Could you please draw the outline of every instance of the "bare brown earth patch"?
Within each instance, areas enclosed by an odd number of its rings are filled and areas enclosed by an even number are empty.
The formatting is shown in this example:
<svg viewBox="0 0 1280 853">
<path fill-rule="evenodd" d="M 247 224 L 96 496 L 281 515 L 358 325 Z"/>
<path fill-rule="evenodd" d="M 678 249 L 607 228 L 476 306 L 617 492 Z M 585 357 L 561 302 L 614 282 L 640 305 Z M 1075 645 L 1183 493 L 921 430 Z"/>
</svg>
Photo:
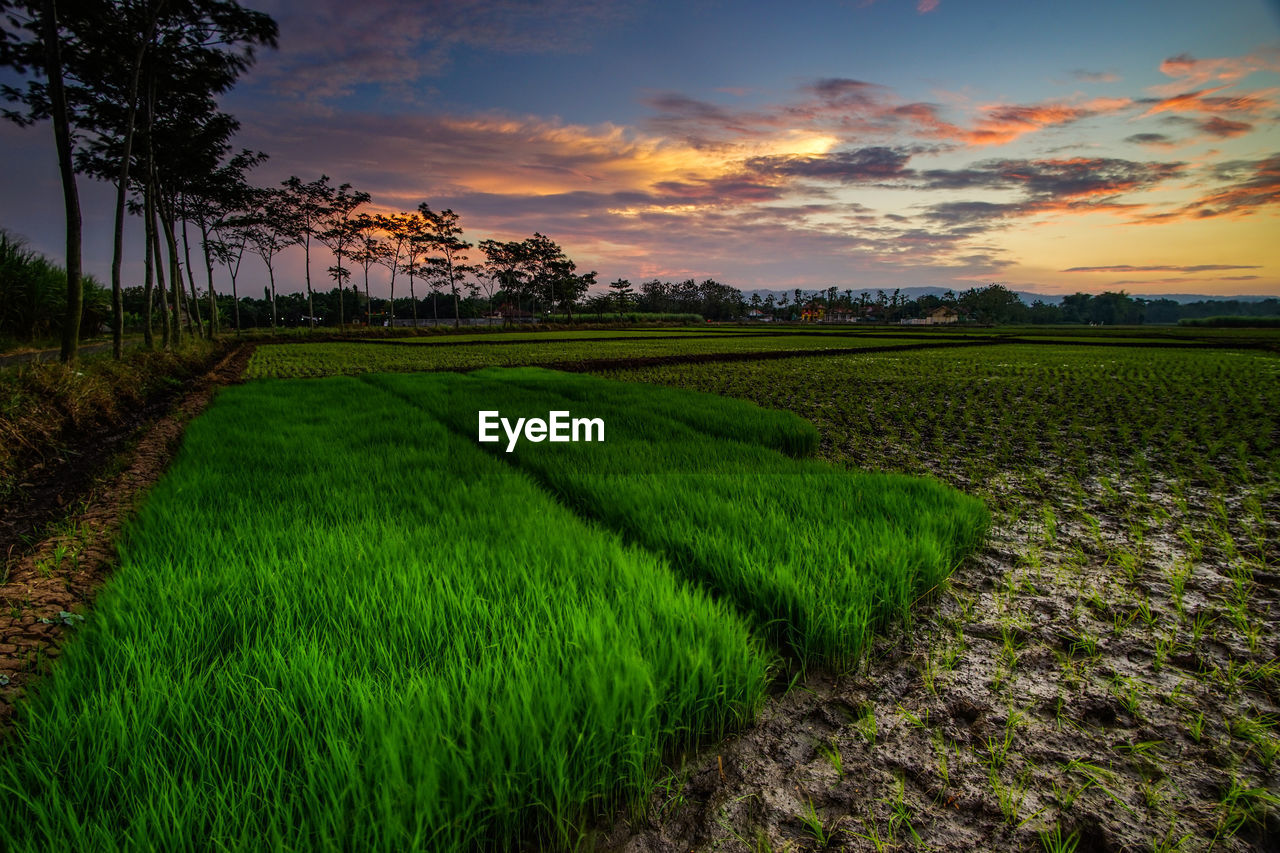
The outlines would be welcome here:
<svg viewBox="0 0 1280 853">
<path fill-rule="evenodd" d="M 1267 486 L 1223 492 L 1179 490 L 1156 483 L 1138 495 L 1117 475 L 1076 493 L 1049 494 L 1034 502 L 1006 501 L 992 493 L 1017 491 L 1017 482 L 1000 480 L 974 487 L 1001 507 L 987 547 L 958 570 L 942 594 L 918 612 L 917 623 L 883 638 L 857 674 L 841 678 L 815 675 L 769 703 L 754 727 L 687 760 L 662 783 L 643 816 L 622 819 L 600 835 L 600 849 L 624 851 L 755 850 L 1276 850 L 1280 697 L 1280 500 Z"/>
<path fill-rule="evenodd" d="M 81 482 L 53 479 L 36 485 L 36 494 L 54 505 L 29 507 L 28 512 L 48 514 L 51 509 L 76 507 L 51 528 L 51 534 L 28 551 L 18 550 L 14 542 L 9 542 L 4 574 L 0 578 L 0 733 L 8 729 L 17 699 L 32 678 L 47 671 L 50 662 L 58 656 L 60 639 L 84 618 L 80 615 L 114 563 L 116 536 L 144 493 L 161 476 L 177 448 L 185 425 L 206 407 L 219 387 L 239 381 L 252 353 L 252 345 L 240 345 L 223 357 L 210 371 L 191 384 L 182 398 L 145 430 L 130 449 L 116 427 L 106 439 L 121 450 L 116 473 L 107 472 L 96 481 Z"/>
</svg>

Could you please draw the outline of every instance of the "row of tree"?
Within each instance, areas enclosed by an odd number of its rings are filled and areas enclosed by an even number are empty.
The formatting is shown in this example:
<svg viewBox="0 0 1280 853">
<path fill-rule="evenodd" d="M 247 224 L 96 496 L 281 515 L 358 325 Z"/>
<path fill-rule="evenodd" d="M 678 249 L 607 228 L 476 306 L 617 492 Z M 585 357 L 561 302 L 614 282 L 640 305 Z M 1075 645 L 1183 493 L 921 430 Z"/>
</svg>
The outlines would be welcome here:
<svg viewBox="0 0 1280 853">
<path fill-rule="evenodd" d="M 25 125 L 49 119 L 53 126 L 66 210 L 66 289 L 60 326 L 63 360 L 75 359 L 85 309 L 77 174 L 111 182 L 116 189 L 111 289 L 111 325 L 115 353 L 120 354 L 125 311 L 121 278 L 126 213 L 142 217 L 144 272 L 142 324 L 148 347 L 158 318 L 163 346 L 179 343 L 184 332 L 215 336 L 222 320 L 214 278 L 214 266 L 224 266 L 231 290 L 231 323 L 240 328 L 239 278 L 246 254 L 259 256 L 268 273 L 272 326 L 279 318 L 275 276 L 278 255 L 291 246 L 302 247 L 308 303 L 306 322 L 318 322 L 312 271 L 312 249 L 326 247 L 335 262 L 326 269 L 339 290 L 355 286 L 353 269 L 361 269 L 367 307 L 370 303 L 369 270 L 377 264 L 390 271 L 390 312 L 394 315 L 396 280 L 407 280 L 411 313 L 417 315 L 416 283 L 424 281 L 433 293 L 432 312 L 439 316 L 439 291 L 451 298 L 454 320 L 462 318 L 462 289 L 486 289 L 491 303 L 498 290 L 519 309 L 572 311 L 595 281 L 595 272 L 581 273 L 557 243 L 539 233 L 523 241 L 481 241 L 481 259 L 471 260 L 456 213 L 421 204 L 416 211 L 376 215 L 358 211 L 371 197 L 347 184 L 334 187 L 327 175 L 306 183 L 295 175 L 276 187 L 254 187 L 247 174 L 266 159 L 265 153 L 231 149 L 238 121 L 218 108 L 217 100 L 253 62 L 256 48 L 276 45 L 277 26 L 270 17 L 227 0 L 0 0 L 0 66 L 16 71 L 24 85 L 3 87 L 6 118 Z M 203 288 L 196 284 L 193 243 L 204 268 Z M 338 325 L 347 322 L 346 301 L 336 299 Z"/>
<path fill-rule="evenodd" d="M 53 127 L 66 216 L 66 295 L 62 334 L 62 359 L 69 362 L 76 357 L 83 307 L 80 206 L 76 173 L 111 182 L 116 188 L 111 286 L 115 352 L 119 354 L 123 320 L 121 273 L 126 210 L 143 217 L 147 284 L 168 294 L 162 320 L 164 341 L 180 339 L 184 293 L 179 271 L 178 224 L 220 171 L 239 123 L 216 103 L 253 62 L 256 48 L 276 45 L 277 25 L 269 16 L 223 0 L 0 0 L 0 66 L 18 73 L 24 85 L 3 87 L 5 117 L 22 125 L 49 120 Z"/>
<path fill-rule="evenodd" d="M 1229 314 L 1243 316 L 1274 316 L 1280 313 L 1280 300 L 1274 298 L 1254 301 L 1210 300 L 1183 303 L 1167 298 L 1148 299 L 1123 292 L 1077 293 L 1063 297 L 1056 305 L 1035 298 L 1028 306 L 1017 293 L 998 283 L 957 292 L 952 291 L 909 298 L 898 289 L 857 292 L 834 287 L 816 291 L 795 290 L 792 294 L 752 294 L 747 306 L 762 316 L 778 320 L 799 320 L 807 313 L 820 313 L 825 318 L 891 322 L 922 318 L 941 307 L 949 308 L 962 318 L 984 323 L 1005 324 L 1083 324 L 1104 325 L 1171 324 L 1183 319 Z"/>
</svg>

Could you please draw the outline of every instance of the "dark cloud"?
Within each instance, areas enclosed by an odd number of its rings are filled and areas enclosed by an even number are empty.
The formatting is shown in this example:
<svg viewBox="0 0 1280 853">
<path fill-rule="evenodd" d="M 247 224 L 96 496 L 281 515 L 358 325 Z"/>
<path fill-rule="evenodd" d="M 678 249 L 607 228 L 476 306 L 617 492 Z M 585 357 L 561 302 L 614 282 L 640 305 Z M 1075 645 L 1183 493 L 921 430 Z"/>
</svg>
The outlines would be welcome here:
<svg viewBox="0 0 1280 853">
<path fill-rule="evenodd" d="M 788 194 L 786 189 L 773 185 L 761 183 L 750 176 L 733 176 L 717 178 L 683 181 L 660 181 L 652 186 L 660 193 L 654 199 L 655 204 L 687 204 L 693 202 L 712 204 L 731 204 L 752 203 L 777 200 Z"/>
<path fill-rule="evenodd" d="M 927 208 L 925 218 L 933 222 L 948 226 L 983 223 L 1018 215 L 1023 212 L 1025 205 L 1020 203 L 997 203 L 981 201 L 961 201 L 936 204 Z"/>
<path fill-rule="evenodd" d="M 886 147 L 870 147 L 858 149 L 839 151 L 822 155 L 800 156 L 771 156 L 751 158 L 744 164 L 749 171 L 775 177 L 833 180 L 845 183 L 886 180 L 911 176 L 913 172 L 904 168 L 912 155 L 909 151 Z"/>
<path fill-rule="evenodd" d="M 1135 144 L 1158 147 L 1173 147 L 1177 142 L 1171 137 L 1164 134 L 1156 133 L 1138 133 L 1125 138 L 1124 141 Z"/>
<path fill-rule="evenodd" d="M 1241 135 L 1253 129 L 1253 125 L 1247 122 L 1233 121 L 1216 115 L 1198 124 L 1199 130 L 1219 138 L 1229 138 Z"/>
<path fill-rule="evenodd" d="M 920 173 L 923 189 L 1020 189 L 1033 198 L 1090 197 L 1110 197 L 1126 192 L 1155 185 L 1182 172 L 1186 163 L 1138 162 L 1114 158 L 1072 158 L 1057 160 L 996 160 L 981 162 L 967 169 L 953 170 L 925 170 Z"/>
<path fill-rule="evenodd" d="M 1182 212 L 1198 218 L 1208 218 L 1229 215 L 1249 215 L 1263 208 L 1273 208 L 1280 205 L 1280 152 L 1263 159 L 1255 161 L 1235 161 L 1219 166 L 1215 171 L 1217 175 L 1232 182 L 1188 205 Z"/>
<path fill-rule="evenodd" d="M 316 101 L 346 96 L 362 85 L 373 84 L 409 97 L 418 80 L 445 70 L 457 49 L 467 47 L 502 53 L 575 53 L 590 49 L 597 31 L 634 16 L 637 4 L 610 0 L 474 0 L 464 3 L 406 3 L 393 0 L 313 0 L 304 4 L 275 0 L 263 0 L 254 6 L 272 15 L 280 24 L 280 52 L 264 54 L 258 72 L 271 81 L 276 92 Z"/>
<path fill-rule="evenodd" d="M 1094 71 L 1082 69 L 1076 69 L 1070 72 L 1072 77 L 1085 82 L 1098 83 L 1104 83 L 1117 82 L 1120 78 L 1118 74 L 1110 71 Z"/>
<path fill-rule="evenodd" d="M 869 106 L 884 98 L 887 93 L 885 87 L 867 82 L 845 78 L 822 78 L 807 86 L 802 87 L 801 91 L 814 95 L 826 103 L 839 105 L 847 107 L 852 105 Z"/>
</svg>

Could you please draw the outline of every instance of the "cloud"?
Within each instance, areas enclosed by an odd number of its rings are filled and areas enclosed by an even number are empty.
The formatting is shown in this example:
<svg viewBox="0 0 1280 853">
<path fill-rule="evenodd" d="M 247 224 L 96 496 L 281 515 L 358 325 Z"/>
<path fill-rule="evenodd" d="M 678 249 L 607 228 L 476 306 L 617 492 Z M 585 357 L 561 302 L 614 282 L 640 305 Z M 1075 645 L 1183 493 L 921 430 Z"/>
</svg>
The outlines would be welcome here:
<svg viewBox="0 0 1280 853">
<path fill-rule="evenodd" d="M 926 170 L 919 173 L 925 189 L 1021 189 L 1030 197 L 1049 198 L 1067 197 L 1077 199 L 1115 196 L 1138 189 L 1150 187 L 1181 174 L 1185 163 L 1139 162 L 1115 158 L 1070 158 L 1038 160 L 991 160 L 977 163 L 967 169 L 951 170 Z"/>
<path fill-rule="evenodd" d="M 813 156 L 768 156 L 748 159 L 745 164 L 747 169 L 762 175 L 837 181 L 844 183 L 885 180 L 904 177 L 914 173 L 904 169 L 911 156 L 911 152 L 887 147 L 869 147 L 860 149 L 844 150 Z"/>
<path fill-rule="evenodd" d="M 263 54 L 257 73 L 269 81 L 276 93 L 316 102 L 344 97 L 369 84 L 410 98 L 419 80 L 445 71 L 457 50 L 468 48 L 508 54 L 578 53 L 590 48 L 596 32 L 634 15 L 636 4 L 610 0 L 471 0 L 465 3 L 405 3 L 394 0 L 361 0 L 355 4 L 339 0 L 316 0 L 303 4 L 275 0 L 263 0 L 257 6 L 280 22 L 280 52 Z"/>
<path fill-rule="evenodd" d="M 1205 133 L 1218 138 L 1229 138 L 1242 135 L 1253 129 L 1253 125 L 1246 122 L 1234 121 L 1217 116 L 1210 118 L 1198 123 L 1199 129 Z"/>
<path fill-rule="evenodd" d="M 1076 69 L 1070 72 L 1073 78 L 1086 82 L 1095 83 L 1108 83 L 1117 82 L 1121 79 L 1119 75 L 1111 71 L 1093 71 L 1082 69 Z"/>
<path fill-rule="evenodd" d="M 1126 137 L 1124 141 L 1135 144 L 1156 147 L 1172 148 L 1176 145 L 1176 140 L 1164 134 L 1147 132 L 1136 134 Z"/>
<path fill-rule="evenodd" d="M 899 111 L 906 116 L 908 108 L 919 122 L 925 134 L 953 140 L 972 146 L 1004 145 L 1030 133 L 1048 128 L 1064 126 L 1090 117 L 1118 112 L 1129 108 L 1133 102 L 1127 98 L 1097 98 L 1080 104 L 1053 102 L 1023 105 L 1013 104 L 998 104 L 982 107 L 979 118 L 971 128 L 963 128 L 938 120 L 936 110 L 922 109 L 927 105 L 913 104 Z"/>
<path fill-rule="evenodd" d="M 1143 116 L 1149 116 L 1165 112 L 1182 113 L 1197 112 L 1215 114 L 1226 113 L 1247 116 L 1259 116 L 1276 106 L 1270 96 L 1274 90 L 1229 96 L 1220 96 L 1215 93 L 1228 89 L 1227 85 L 1203 90 L 1186 92 L 1161 98 L 1143 98 L 1136 103 L 1149 107 Z"/>
<path fill-rule="evenodd" d="M 1246 216 L 1265 208 L 1273 208 L 1280 204 L 1280 152 L 1258 161 L 1235 161 L 1221 165 L 1215 170 L 1218 175 L 1227 178 L 1236 178 L 1233 182 L 1197 200 L 1184 208 L 1182 212 L 1202 219 L 1223 216 Z"/>
<path fill-rule="evenodd" d="M 1215 81 L 1229 83 L 1243 79 L 1258 71 L 1280 72 L 1280 47 L 1273 46 L 1258 50 L 1244 56 L 1198 59 L 1187 53 L 1180 54 L 1166 59 L 1160 64 L 1160 71 L 1170 77 L 1176 78 L 1177 82 L 1164 87 L 1166 91 L 1170 87 L 1201 86 Z"/>
<path fill-rule="evenodd" d="M 1242 269 L 1260 269 L 1262 265 L 1234 265 L 1212 264 L 1186 266 L 1182 265 L 1156 265 L 1138 266 L 1125 264 L 1121 265 L 1081 267 L 1074 267 L 1062 270 L 1062 272 L 1109 272 L 1113 273 L 1154 272 L 1195 272 L 1218 271 Z"/>
<path fill-rule="evenodd" d="M 933 11 L 938 8 L 940 0 L 918 0 L 917 5 L 917 10 L 919 14 L 925 14 Z"/>
</svg>

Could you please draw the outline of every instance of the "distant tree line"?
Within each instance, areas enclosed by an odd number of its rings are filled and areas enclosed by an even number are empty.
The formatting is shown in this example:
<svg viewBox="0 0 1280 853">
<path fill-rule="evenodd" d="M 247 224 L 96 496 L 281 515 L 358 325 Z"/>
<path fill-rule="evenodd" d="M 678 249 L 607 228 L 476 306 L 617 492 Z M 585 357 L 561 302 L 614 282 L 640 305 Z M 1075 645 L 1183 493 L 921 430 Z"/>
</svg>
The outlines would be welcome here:
<svg viewBox="0 0 1280 853">
<path fill-rule="evenodd" d="M 1035 299 L 1028 306 L 1015 291 L 995 283 L 959 292 L 947 291 L 940 295 L 928 294 L 911 299 L 896 290 L 859 291 L 832 287 L 825 290 L 807 291 L 800 289 L 778 296 L 753 294 L 747 306 L 761 316 L 777 320 L 801 320 L 807 313 L 825 318 L 895 323 L 925 317 L 943 306 L 952 310 L 963 320 L 997 324 L 1086 324 L 1105 325 L 1172 324 L 1184 319 L 1227 314 L 1256 317 L 1280 315 L 1280 299 L 1272 298 L 1256 301 L 1210 300 L 1182 303 L 1166 298 L 1147 299 L 1122 292 L 1080 293 L 1064 296 L 1058 305 Z"/>
</svg>

